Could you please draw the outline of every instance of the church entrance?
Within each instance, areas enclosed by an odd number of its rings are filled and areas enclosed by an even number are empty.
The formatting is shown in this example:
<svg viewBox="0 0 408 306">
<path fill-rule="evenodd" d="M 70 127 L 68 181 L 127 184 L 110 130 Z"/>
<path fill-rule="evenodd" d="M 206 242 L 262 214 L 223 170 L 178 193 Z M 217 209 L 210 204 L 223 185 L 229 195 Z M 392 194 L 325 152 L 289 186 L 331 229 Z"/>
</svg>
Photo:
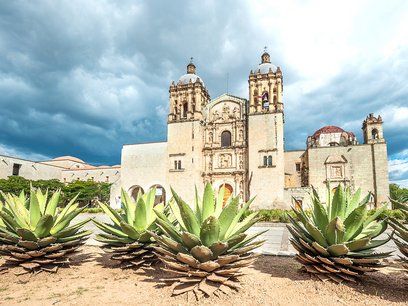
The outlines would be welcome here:
<svg viewBox="0 0 408 306">
<path fill-rule="evenodd" d="M 139 193 L 139 192 L 144 193 L 144 191 L 142 187 L 137 185 L 130 188 L 130 195 L 133 200 L 136 201 L 137 197 Z"/>
<path fill-rule="evenodd" d="M 231 185 L 227 184 L 224 185 L 225 187 L 224 191 L 223 206 L 224 209 L 226 202 L 231 195 L 232 195 L 233 191 L 233 189 Z"/>
</svg>

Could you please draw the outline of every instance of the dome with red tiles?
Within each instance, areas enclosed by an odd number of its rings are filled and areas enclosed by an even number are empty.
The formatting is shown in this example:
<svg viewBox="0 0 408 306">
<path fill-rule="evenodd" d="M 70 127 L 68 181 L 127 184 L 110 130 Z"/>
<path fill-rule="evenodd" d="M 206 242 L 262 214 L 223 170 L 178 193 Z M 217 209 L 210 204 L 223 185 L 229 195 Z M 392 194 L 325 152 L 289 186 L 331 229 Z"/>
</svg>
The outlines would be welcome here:
<svg viewBox="0 0 408 306">
<path fill-rule="evenodd" d="M 341 128 L 336 126 L 324 126 L 316 131 L 312 136 L 313 138 L 317 138 L 322 134 L 340 133 L 346 132 Z"/>
</svg>

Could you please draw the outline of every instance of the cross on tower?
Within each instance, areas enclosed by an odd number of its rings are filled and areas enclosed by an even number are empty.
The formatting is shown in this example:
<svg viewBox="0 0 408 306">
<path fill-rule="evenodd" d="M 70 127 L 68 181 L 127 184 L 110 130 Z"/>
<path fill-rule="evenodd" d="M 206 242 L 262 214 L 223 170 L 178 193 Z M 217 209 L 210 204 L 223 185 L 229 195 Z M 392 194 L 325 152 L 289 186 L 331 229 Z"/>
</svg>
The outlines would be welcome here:
<svg viewBox="0 0 408 306">
<path fill-rule="evenodd" d="M 268 52 L 267 51 L 267 46 L 265 46 L 264 49 L 264 53 Z"/>
<path fill-rule="evenodd" d="M 193 63 L 193 57 L 190 58 L 190 63 Z"/>
</svg>

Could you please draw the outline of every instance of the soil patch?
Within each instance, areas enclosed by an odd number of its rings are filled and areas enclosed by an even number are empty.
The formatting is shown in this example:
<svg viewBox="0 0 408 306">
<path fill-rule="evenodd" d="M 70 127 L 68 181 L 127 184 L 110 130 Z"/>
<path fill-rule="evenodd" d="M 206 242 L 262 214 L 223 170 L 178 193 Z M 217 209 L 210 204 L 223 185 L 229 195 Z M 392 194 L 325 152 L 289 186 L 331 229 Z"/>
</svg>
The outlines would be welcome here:
<svg viewBox="0 0 408 306">
<path fill-rule="evenodd" d="M 241 278 L 242 289 L 229 295 L 215 296 L 203 299 L 198 302 L 191 296 L 181 296 L 171 297 L 171 287 L 164 286 L 158 281 L 169 275 L 161 270 L 161 265 L 149 271 L 120 270 L 98 247 L 86 246 L 73 260 L 72 268 L 61 268 L 56 274 L 40 273 L 36 275 L 15 275 L 16 269 L 12 269 L 4 274 L 0 274 L 0 305 L 188 305 L 327 305 L 406 305 L 408 301 L 408 282 L 400 264 L 394 264 L 377 272 L 368 274 L 362 278 L 362 283 L 354 285 L 326 283 L 315 280 L 308 275 L 298 271 L 300 266 L 293 258 L 283 257 L 264 256 L 260 257 L 254 266 L 243 271 L 247 274 Z M 4 262 L 0 258 L 0 264 Z"/>
</svg>

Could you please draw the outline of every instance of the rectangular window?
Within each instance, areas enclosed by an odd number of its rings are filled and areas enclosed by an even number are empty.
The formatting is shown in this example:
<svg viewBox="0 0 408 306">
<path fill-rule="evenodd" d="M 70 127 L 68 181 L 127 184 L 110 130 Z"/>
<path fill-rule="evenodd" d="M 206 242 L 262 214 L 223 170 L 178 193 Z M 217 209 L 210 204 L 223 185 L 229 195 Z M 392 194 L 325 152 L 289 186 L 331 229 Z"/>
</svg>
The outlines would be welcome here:
<svg viewBox="0 0 408 306">
<path fill-rule="evenodd" d="M 295 165 L 296 167 L 296 171 L 299 172 L 300 172 L 301 168 L 301 164 L 300 163 L 296 163 Z"/>
<path fill-rule="evenodd" d="M 22 165 L 20 164 L 15 163 L 13 164 L 13 168 L 12 175 L 14 176 L 18 176 L 20 171 L 20 169 Z"/>
<path fill-rule="evenodd" d="M 109 176 L 106 176 L 106 182 L 109 182 Z"/>
<path fill-rule="evenodd" d="M 178 163 L 176 159 L 174 162 L 174 169 L 177 170 L 178 168 Z"/>
</svg>

